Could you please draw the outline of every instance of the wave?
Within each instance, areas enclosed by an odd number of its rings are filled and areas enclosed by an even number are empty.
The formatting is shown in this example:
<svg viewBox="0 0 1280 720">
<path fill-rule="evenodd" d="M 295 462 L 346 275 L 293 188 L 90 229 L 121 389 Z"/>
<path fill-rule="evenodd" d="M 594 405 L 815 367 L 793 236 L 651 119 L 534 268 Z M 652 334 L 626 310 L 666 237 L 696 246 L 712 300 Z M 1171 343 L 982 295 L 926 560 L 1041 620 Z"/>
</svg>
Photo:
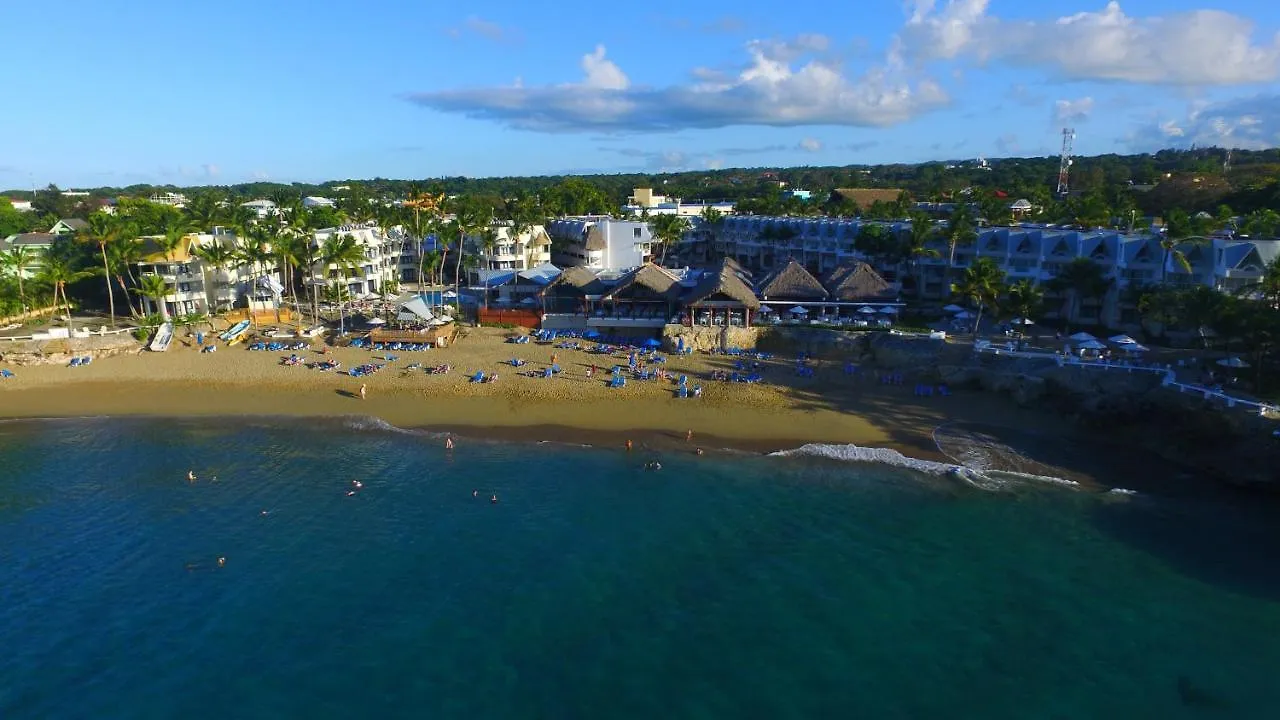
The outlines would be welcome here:
<svg viewBox="0 0 1280 720">
<path fill-rule="evenodd" d="M 771 452 L 768 457 L 813 457 L 845 462 L 870 463 L 905 469 L 929 475 L 950 478 L 984 491 L 1004 491 L 1025 483 L 1042 483 L 1072 488 L 1078 487 L 1078 483 L 1068 479 L 1020 472 L 973 468 L 961 464 L 932 461 L 909 457 L 894 449 L 844 444 L 810 443 L 795 449 Z"/>
</svg>

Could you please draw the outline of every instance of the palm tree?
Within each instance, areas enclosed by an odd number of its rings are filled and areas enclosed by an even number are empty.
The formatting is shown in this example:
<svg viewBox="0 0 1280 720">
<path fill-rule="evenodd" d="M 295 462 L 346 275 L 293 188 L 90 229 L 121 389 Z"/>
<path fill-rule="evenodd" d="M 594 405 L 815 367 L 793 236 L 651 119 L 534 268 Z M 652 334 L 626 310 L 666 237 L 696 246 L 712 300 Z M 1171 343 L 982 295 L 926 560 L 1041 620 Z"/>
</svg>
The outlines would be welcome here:
<svg viewBox="0 0 1280 720">
<path fill-rule="evenodd" d="M 659 265 L 664 264 L 668 247 L 678 243 L 683 237 L 689 226 L 688 218 L 677 215 L 667 215 L 663 214 L 656 217 L 650 224 L 652 236 L 662 244 L 662 252 Z"/>
<path fill-rule="evenodd" d="M 135 311 L 129 298 L 130 284 L 126 282 L 126 277 L 135 284 L 132 268 L 143 256 L 143 245 L 140 239 L 126 236 L 122 237 L 119 241 L 108 246 L 109 263 L 114 274 L 114 278 L 124 294 L 125 299 L 131 313 Z M 138 315 L 142 314 L 141 301 L 136 311 Z"/>
<path fill-rule="evenodd" d="M 67 311 L 67 318 L 69 339 L 74 337 L 72 325 L 72 309 L 66 294 L 66 286 L 93 275 L 91 271 L 77 269 L 72 260 L 65 251 L 50 247 L 41 254 L 41 267 L 37 277 L 40 282 L 51 287 L 53 291 L 53 302 L 56 307 L 60 295 L 63 305 Z"/>
<path fill-rule="evenodd" d="M 282 273 L 284 284 L 290 295 L 294 313 L 299 315 L 295 272 L 299 265 L 304 251 L 302 239 L 288 227 L 283 225 L 278 225 L 272 229 L 273 234 L 270 243 L 272 254 Z"/>
<path fill-rule="evenodd" d="M 169 316 L 164 298 L 170 294 L 170 289 L 164 278 L 157 274 L 145 274 L 140 277 L 140 293 L 145 297 L 153 301 L 158 307 L 163 320 L 168 322 Z"/>
<path fill-rule="evenodd" d="M 956 206 L 948 220 L 944 235 L 949 245 L 948 268 L 954 267 L 956 248 L 961 245 L 968 245 L 977 239 L 976 224 L 971 211 L 967 203 L 961 202 L 956 204 Z"/>
<path fill-rule="evenodd" d="M 10 268 L 16 275 L 20 300 L 23 312 L 28 311 L 24 283 L 24 273 L 27 268 L 31 267 L 36 260 L 36 255 L 29 245 L 14 245 L 8 252 L 0 254 L 0 265 Z"/>
<path fill-rule="evenodd" d="M 1024 327 L 1030 321 L 1040 315 L 1043 304 L 1044 289 L 1028 279 L 1022 279 L 1008 287 L 1002 309 L 1016 318 L 1022 318 Z"/>
<path fill-rule="evenodd" d="M 80 242 L 90 243 L 96 246 L 100 253 L 108 297 L 110 325 L 115 328 L 115 316 L 114 293 L 112 287 L 112 276 L 106 247 L 122 238 L 123 227 L 121 222 L 114 217 L 103 213 L 94 213 L 88 217 L 88 227 L 83 231 L 75 234 L 75 239 Z"/>
<path fill-rule="evenodd" d="M 960 282 L 951 286 L 951 292 L 969 300 L 977 305 L 977 314 L 974 326 L 974 334 L 976 338 L 984 309 L 988 305 L 995 305 L 1004 288 L 1005 273 L 992 258 L 977 258 L 977 260 L 965 270 Z"/>
<path fill-rule="evenodd" d="M 490 227 L 481 231 L 479 238 L 479 245 L 484 257 L 485 270 L 492 270 L 492 257 L 496 249 L 498 240 L 496 231 Z M 489 273 L 485 272 L 484 275 L 485 308 L 488 309 L 488 285 Z"/>
<path fill-rule="evenodd" d="M 219 242 L 214 242 L 206 245 L 201 245 L 193 248 L 193 254 L 213 269 L 213 299 L 211 315 L 216 314 L 221 308 L 221 291 L 225 286 L 225 280 L 222 276 L 222 271 L 236 263 L 238 258 L 238 253 L 232 248 Z"/>
<path fill-rule="evenodd" d="M 1075 321 L 1082 299 L 1101 297 L 1109 289 L 1111 282 L 1101 265 L 1086 257 L 1078 257 L 1064 267 L 1055 278 L 1049 281 L 1051 287 L 1059 291 L 1068 292 L 1070 296 L 1066 321 L 1068 328 Z"/>
<path fill-rule="evenodd" d="M 364 249 L 351 235 L 340 235 L 329 239 L 321 249 L 319 260 L 322 266 L 327 270 L 330 266 L 335 266 L 341 280 L 341 286 L 344 291 L 349 272 L 360 265 L 365 259 Z M 340 333 L 345 333 L 345 319 L 343 310 L 344 306 L 340 296 L 338 305 L 340 320 Z"/>
<path fill-rule="evenodd" d="M 940 257 L 940 252 L 928 246 L 937 234 L 932 221 L 925 213 L 913 212 L 909 214 L 910 221 L 905 231 L 900 233 L 896 254 L 898 262 L 906 261 L 913 276 L 919 273 L 919 259 L 923 257 L 934 258 Z M 919 279 L 917 277 L 917 295 L 921 292 Z"/>
</svg>

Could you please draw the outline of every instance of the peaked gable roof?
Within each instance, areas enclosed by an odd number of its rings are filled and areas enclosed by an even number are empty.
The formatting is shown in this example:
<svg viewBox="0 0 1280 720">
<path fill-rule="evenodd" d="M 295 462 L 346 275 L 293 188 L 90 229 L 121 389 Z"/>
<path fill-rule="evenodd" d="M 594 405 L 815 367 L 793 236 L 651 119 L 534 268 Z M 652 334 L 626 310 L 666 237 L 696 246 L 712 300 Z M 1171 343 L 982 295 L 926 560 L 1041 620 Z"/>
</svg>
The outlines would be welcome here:
<svg viewBox="0 0 1280 720">
<path fill-rule="evenodd" d="M 892 286 L 886 281 L 867 263 L 856 261 L 849 261 L 839 265 L 826 274 L 823 279 L 823 284 L 829 292 L 832 299 L 843 301 L 853 301 L 884 298 L 894 294 Z"/>
<path fill-rule="evenodd" d="M 759 300 L 741 274 L 734 269 L 739 265 L 734 261 L 726 258 L 718 267 L 704 273 L 703 277 L 685 294 L 683 301 L 687 304 L 697 303 L 718 294 L 725 296 L 749 309 L 757 309 L 761 306 Z"/>
<path fill-rule="evenodd" d="M 824 286 L 794 258 L 789 258 L 786 264 L 776 269 L 763 279 L 758 288 L 758 294 L 764 298 L 811 300 L 824 300 L 830 295 Z"/>
<path fill-rule="evenodd" d="M 625 274 L 603 297 L 608 298 L 616 297 L 620 292 L 637 285 L 646 288 L 659 295 L 674 299 L 680 291 L 679 278 L 665 269 L 651 262 L 642 265 Z"/>
</svg>

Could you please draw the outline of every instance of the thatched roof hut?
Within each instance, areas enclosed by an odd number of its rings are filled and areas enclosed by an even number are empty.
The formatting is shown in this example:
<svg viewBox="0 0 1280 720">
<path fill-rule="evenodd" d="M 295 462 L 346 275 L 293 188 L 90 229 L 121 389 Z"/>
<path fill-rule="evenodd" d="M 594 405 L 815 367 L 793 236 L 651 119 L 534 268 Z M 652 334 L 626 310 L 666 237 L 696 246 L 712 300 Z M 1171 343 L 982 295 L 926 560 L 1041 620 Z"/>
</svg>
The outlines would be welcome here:
<svg viewBox="0 0 1280 720">
<path fill-rule="evenodd" d="M 599 279 L 596 272 L 588 268 L 580 266 L 567 267 L 554 279 L 543 288 L 542 293 L 551 293 L 556 295 L 575 294 L 586 296 L 600 296 L 607 288 Z"/>
<path fill-rule="evenodd" d="M 648 291 L 652 295 L 658 296 L 668 300 L 675 300 L 680 292 L 679 278 L 667 270 L 653 263 L 645 263 L 621 277 L 618 282 L 604 293 L 603 299 L 615 299 L 630 290 L 633 295 L 638 287 Z"/>
<path fill-rule="evenodd" d="M 754 310 L 760 308 L 760 302 L 751 288 L 733 268 L 738 264 L 726 258 L 718 269 L 710 271 L 692 288 L 688 291 L 683 299 L 685 305 L 694 305 L 706 301 L 725 300 L 738 303 L 746 308 Z"/>
<path fill-rule="evenodd" d="M 602 251 L 607 249 L 607 243 L 601 230 L 598 226 L 592 225 L 586 231 L 585 235 L 584 248 L 588 251 Z"/>
<path fill-rule="evenodd" d="M 824 276 L 822 282 L 833 300 L 854 302 L 876 300 L 892 297 L 895 293 L 891 285 L 886 281 L 867 263 L 856 261 L 847 261 L 839 265 Z"/>
<path fill-rule="evenodd" d="M 789 258 L 786 264 L 776 269 L 763 279 L 758 287 L 758 294 L 766 300 L 786 300 L 817 301 L 826 300 L 829 294 L 825 287 L 794 258 Z"/>
</svg>

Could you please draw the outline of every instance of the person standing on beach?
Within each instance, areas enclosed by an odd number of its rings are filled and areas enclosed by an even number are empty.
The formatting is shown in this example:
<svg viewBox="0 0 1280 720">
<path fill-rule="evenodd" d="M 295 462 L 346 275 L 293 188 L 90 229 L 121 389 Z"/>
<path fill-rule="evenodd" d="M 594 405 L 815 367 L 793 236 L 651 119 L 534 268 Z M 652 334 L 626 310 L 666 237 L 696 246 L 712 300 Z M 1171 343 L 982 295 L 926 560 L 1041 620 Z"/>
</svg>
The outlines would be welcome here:
<svg viewBox="0 0 1280 720">
<path fill-rule="evenodd" d="M 362 384 L 359 390 L 359 395 L 362 400 L 366 399 L 367 391 L 367 385 Z"/>
</svg>

